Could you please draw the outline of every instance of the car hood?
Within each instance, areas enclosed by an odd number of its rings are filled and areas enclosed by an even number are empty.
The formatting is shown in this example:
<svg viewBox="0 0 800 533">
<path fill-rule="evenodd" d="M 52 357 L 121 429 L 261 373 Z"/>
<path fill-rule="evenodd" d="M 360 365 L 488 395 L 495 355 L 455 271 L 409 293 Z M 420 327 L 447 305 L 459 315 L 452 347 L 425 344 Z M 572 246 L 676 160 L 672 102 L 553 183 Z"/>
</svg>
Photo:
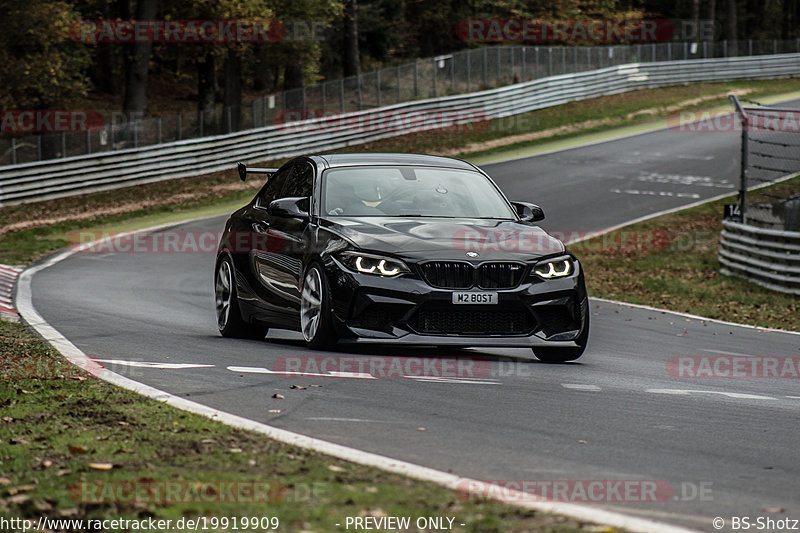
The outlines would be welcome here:
<svg viewBox="0 0 800 533">
<path fill-rule="evenodd" d="M 389 253 L 415 259 L 469 259 L 468 252 L 477 252 L 476 260 L 527 260 L 565 252 L 564 244 L 537 226 L 515 221 L 470 219 L 383 217 L 337 217 L 322 221 L 322 226 L 352 242 L 362 250 Z"/>
</svg>

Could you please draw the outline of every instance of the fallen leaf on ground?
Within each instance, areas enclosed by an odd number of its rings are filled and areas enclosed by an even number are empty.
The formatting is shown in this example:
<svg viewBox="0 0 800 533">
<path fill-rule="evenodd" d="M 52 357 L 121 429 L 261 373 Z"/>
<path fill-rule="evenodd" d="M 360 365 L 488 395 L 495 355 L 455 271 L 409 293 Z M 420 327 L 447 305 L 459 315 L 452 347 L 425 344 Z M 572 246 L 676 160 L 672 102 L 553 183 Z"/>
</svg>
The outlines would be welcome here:
<svg viewBox="0 0 800 533">
<path fill-rule="evenodd" d="M 110 470 L 114 468 L 114 464 L 110 463 L 89 463 L 88 467 L 94 470 L 100 470 L 105 471 Z"/>
<path fill-rule="evenodd" d="M 278 393 L 272 395 L 272 398 L 277 399 L 283 399 L 286 398 L 282 395 Z"/>
<path fill-rule="evenodd" d="M 69 445 L 68 448 L 71 454 L 75 455 L 80 454 L 84 454 L 88 453 L 88 449 L 86 447 L 79 445 Z"/>
</svg>

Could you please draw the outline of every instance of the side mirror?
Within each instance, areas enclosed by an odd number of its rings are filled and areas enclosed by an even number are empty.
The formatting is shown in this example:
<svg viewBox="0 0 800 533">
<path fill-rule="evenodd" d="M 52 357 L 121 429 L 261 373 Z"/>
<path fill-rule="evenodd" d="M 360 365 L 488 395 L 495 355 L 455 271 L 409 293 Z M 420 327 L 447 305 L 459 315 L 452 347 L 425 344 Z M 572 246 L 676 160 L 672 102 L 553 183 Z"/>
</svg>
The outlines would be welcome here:
<svg viewBox="0 0 800 533">
<path fill-rule="evenodd" d="M 274 200 L 267 206 L 267 211 L 270 216 L 303 219 L 309 218 L 309 197 L 290 197 Z"/>
<path fill-rule="evenodd" d="M 537 222 L 543 220 L 545 216 L 542 208 L 537 205 L 525 202 L 511 202 L 522 222 Z"/>
<path fill-rule="evenodd" d="M 237 170 L 240 180 L 244 182 L 246 179 L 247 173 L 247 169 L 245 164 L 241 162 L 237 163 Z"/>
</svg>

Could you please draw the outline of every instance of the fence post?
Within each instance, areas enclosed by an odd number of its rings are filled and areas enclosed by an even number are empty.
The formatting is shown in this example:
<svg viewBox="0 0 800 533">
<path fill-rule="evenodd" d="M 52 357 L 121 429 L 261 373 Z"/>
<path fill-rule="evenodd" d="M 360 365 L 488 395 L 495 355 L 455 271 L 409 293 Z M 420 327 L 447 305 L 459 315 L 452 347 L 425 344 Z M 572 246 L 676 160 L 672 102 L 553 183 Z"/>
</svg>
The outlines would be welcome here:
<svg viewBox="0 0 800 533">
<path fill-rule="evenodd" d="M 527 57 L 526 51 L 526 47 L 523 46 L 521 49 L 521 67 L 522 81 L 524 82 L 528 81 L 527 78 L 526 65 Z"/>
<path fill-rule="evenodd" d="M 157 144 L 161 144 L 162 140 L 162 118 L 160 115 L 157 120 Z"/>
<path fill-rule="evenodd" d="M 361 110 L 363 108 L 362 101 L 362 76 L 360 73 L 357 77 L 357 86 L 358 106 L 358 110 Z"/>
<path fill-rule="evenodd" d="M 500 54 L 501 47 L 497 46 L 499 47 L 496 47 L 496 63 L 495 73 L 496 75 L 495 80 L 495 84 L 499 84 L 501 79 Z"/>
<path fill-rule="evenodd" d="M 488 47 L 483 46 L 482 49 L 482 72 L 483 82 L 484 88 L 488 86 Z"/>
<path fill-rule="evenodd" d="M 138 144 L 139 138 L 138 140 L 139 128 L 139 120 L 138 120 L 133 123 L 134 137 L 134 147 L 138 149 Z"/>
<path fill-rule="evenodd" d="M 573 67 L 572 71 L 573 73 L 577 73 L 577 60 L 578 54 L 577 50 L 578 50 L 577 46 L 573 46 Z"/>
<path fill-rule="evenodd" d="M 324 115 L 326 108 L 326 88 L 327 82 L 323 82 L 322 84 L 321 82 L 322 94 L 322 112 Z"/>
<path fill-rule="evenodd" d="M 742 223 L 746 223 L 747 199 L 746 195 L 747 189 L 749 158 L 748 153 L 749 149 L 748 144 L 748 138 L 749 120 L 736 95 L 732 94 L 728 98 L 734 106 L 740 118 L 742 131 L 741 136 L 740 171 L 740 184 L 739 195 L 740 219 Z"/>
<path fill-rule="evenodd" d="M 514 64 L 514 53 L 515 49 L 516 48 L 513 47 L 509 48 L 509 55 L 510 77 L 510 83 L 514 83 L 514 78 L 515 74 L 514 69 L 515 65 Z"/>
<path fill-rule="evenodd" d="M 61 136 L 61 137 L 62 158 L 66 158 L 66 133 L 62 131 Z"/>
<path fill-rule="evenodd" d="M 16 151 L 16 138 L 12 136 L 11 141 L 11 162 L 12 166 L 17 164 Z"/>
<path fill-rule="evenodd" d="M 92 153 L 91 140 L 91 130 L 87 130 L 86 133 L 86 150 L 87 154 L 91 154 Z"/>
<path fill-rule="evenodd" d="M 377 106 L 381 108 L 381 87 L 380 70 L 376 70 L 376 82 L 377 102 Z"/>
<path fill-rule="evenodd" d="M 202 137 L 204 136 L 204 110 L 200 109 L 198 113 L 199 136 Z"/>
<path fill-rule="evenodd" d="M 42 159 L 42 138 L 41 134 L 37 136 L 37 158 L 40 162 Z M 113 147 L 113 138 L 112 140 L 112 149 Z"/>
<path fill-rule="evenodd" d="M 345 110 L 344 95 L 344 82 L 343 78 L 339 78 L 340 98 L 340 106 L 342 114 Z"/>
<path fill-rule="evenodd" d="M 257 126 L 256 118 L 257 116 L 257 104 L 258 100 L 253 100 L 251 103 L 251 120 L 252 128 L 256 128 Z"/>
<path fill-rule="evenodd" d="M 418 78 L 419 60 L 415 60 L 414 65 L 414 99 L 418 99 Z"/>
<path fill-rule="evenodd" d="M 466 92 L 470 92 L 471 78 L 471 49 L 468 49 L 466 56 Z"/>
<path fill-rule="evenodd" d="M 397 102 L 398 104 L 401 100 L 401 84 L 400 69 L 399 65 L 395 67 L 396 72 L 397 90 Z"/>
<path fill-rule="evenodd" d="M 436 61 L 434 59 L 433 64 L 433 96 L 437 98 L 437 74 L 438 66 Z"/>
<path fill-rule="evenodd" d="M 450 62 L 450 71 L 451 83 L 450 85 L 451 93 L 455 93 L 455 82 L 454 78 L 455 72 L 454 73 L 455 67 L 456 56 L 454 53 L 451 57 Z"/>
<path fill-rule="evenodd" d="M 181 140 L 182 136 L 182 114 L 178 112 L 177 119 L 177 140 Z"/>
<path fill-rule="evenodd" d="M 723 57 L 727 58 L 728 57 L 727 40 L 728 39 L 724 39 L 722 44 L 723 46 Z"/>
<path fill-rule="evenodd" d="M 773 54 L 777 54 L 777 40 L 775 39 L 773 39 Z"/>
<path fill-rule="evenodd" d="M 548 76 L 552 76 L 552 46 L 548 46 L 547 48 L 548 52 Z"/>
</svg>

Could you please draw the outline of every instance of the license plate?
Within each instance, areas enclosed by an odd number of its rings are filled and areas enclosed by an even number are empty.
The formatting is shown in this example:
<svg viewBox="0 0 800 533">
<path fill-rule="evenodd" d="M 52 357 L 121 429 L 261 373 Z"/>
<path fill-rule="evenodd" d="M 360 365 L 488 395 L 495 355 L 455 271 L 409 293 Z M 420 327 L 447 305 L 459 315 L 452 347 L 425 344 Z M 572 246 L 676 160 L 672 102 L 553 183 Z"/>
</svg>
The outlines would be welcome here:
<svg viewBox="0 0 800 533">
<path fill-rule="evenodd" d="M 494 292 L 473 292 L 469 291 L 467 292 L 456 292 L 452 293 L 452 304 L 498 304 L 498 293 Z"/>
</svg>

